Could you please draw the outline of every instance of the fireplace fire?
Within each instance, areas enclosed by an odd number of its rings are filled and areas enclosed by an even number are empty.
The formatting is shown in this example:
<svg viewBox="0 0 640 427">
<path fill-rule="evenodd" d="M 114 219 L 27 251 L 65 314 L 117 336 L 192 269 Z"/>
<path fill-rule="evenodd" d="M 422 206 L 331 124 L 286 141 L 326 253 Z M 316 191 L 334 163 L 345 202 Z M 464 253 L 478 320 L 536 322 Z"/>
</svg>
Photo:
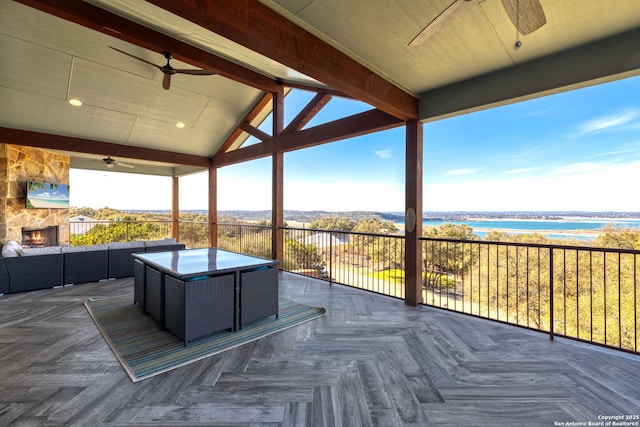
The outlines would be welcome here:
<svg viewBox="0 0 640 427">
<path fill-rule="evenodd" d="M 50 226 L 46 227 L 22 227 L 22 247 L 35 248 L 53 246 L 58 246 L 58 226 Z"/>
</svg>

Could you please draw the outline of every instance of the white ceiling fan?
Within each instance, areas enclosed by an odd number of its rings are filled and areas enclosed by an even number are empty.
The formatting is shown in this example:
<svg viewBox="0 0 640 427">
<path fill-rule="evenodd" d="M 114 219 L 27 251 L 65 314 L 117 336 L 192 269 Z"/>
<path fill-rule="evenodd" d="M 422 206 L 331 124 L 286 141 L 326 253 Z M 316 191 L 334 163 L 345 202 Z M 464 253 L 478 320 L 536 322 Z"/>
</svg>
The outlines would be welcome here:
<svg viewBox="0 0 640 427">
<path fill-rule="evenodd" d="M 519 33 L 525 35 L 529 34 L 543 26 L 546 22 L 545 14 L 539 0 L 501 0 L 504 9 L 507 14 Z M 414 47 L 423 44 L 428 38 L 434 34 L 445 25 L 461 10 L 473 0 L 453 0 L 442 12 L 431 21 L 409 42 L 409 46 Z"/>
</svg>

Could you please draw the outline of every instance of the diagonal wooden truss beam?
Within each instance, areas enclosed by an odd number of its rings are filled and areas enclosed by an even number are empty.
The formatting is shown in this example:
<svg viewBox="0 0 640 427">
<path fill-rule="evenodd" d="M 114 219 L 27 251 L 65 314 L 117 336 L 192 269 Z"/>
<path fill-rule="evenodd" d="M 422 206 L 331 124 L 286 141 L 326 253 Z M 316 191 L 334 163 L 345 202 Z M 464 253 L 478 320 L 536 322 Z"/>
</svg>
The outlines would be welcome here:
<svg viewBox="0 0 640 427">
<path fill-rule="evenodd" d="M 418 99 L 394 85 L 337 49 L 255 0 L 147 0 L 151 3 L 263 55 L 315 79 L 333 88 L 405 121 L 418 118 Z"/>
<path fill-rule="evenodd" d="M 289 124 L 283 131 L 283 133 L 289 133 L 299 131 L 333 98 L 325 93 L 318 93 L 299 113 Z"/>
<path fill-rule="evenodd" d="M 242 122 L 239 126 L 240 129 L 244 131 L 258 139 L 262 141 L 264 141 L 268 139 L 271 139 L 271 135 L 246 122 Z"/>
</svg>

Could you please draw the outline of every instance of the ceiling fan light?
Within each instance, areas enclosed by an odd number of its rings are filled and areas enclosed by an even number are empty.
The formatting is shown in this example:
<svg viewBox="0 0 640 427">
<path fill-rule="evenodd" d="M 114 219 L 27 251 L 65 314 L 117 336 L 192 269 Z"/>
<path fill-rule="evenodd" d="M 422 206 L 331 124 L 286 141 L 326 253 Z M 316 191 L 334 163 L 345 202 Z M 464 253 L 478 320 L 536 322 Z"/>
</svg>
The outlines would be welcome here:
<svg viewBox="0 0 640 427">
<path fill-rule="evenodd" d="M 82 105 L 82 101 L 76 98 L 72 98 L 67 102 L 73 106 L 78 107 Z"/>
</svg>

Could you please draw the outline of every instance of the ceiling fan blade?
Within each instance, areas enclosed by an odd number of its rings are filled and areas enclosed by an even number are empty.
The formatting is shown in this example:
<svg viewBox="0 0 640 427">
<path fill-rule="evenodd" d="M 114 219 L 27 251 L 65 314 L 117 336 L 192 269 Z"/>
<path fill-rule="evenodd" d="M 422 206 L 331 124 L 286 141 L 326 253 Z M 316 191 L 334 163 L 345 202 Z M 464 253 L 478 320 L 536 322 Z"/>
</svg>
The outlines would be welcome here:
<svg viewBox="0 0 640 427">
<path fill-rule="evenodd" d="M 175 73 L 185 74 L 196 75 L 214 75 L 218 74 L 218 70 L 188 69 L 174 69 Z"/>
<path fill-rule="evenodd" d="M 467 3 L 471 0 L 455 0 L 425 27 L 409 42 L 409 46 L 414 47 L 422 44 L 432 35 L 436 32 L 450 20 L 454 17 L 457 12 Z"/>
<path fill-rule="evenodd" d="M 161 69 L 161 67 L 153 63 L 142 58 L 140 58 L 131 54 L 116 48 L 112 46 L 109 46 L 110 48 L 128 56 L 148 64 L 156 68 Z"/>
<path fill-rule="evenodd" d="M 546 22 L 545 14 L 539 0 L 502 0 L 503 7 L 512 22 L 520 34 L 527 35 L 543 26 Z"/>
<path fill-rule="evenodd" d="M 171 74 L 166 74 L 166 73 L 163 75 L 162 86 L 165 90 L 169 90 L 171 82 Z"/>
<path fill-rule="evenodd" d="M 135 168 L 133 167 L 135 166 L 131 165 L 124 163 L 118 162 L 114 162 L 116 166 L 130 168 Z"/>
</svg>

